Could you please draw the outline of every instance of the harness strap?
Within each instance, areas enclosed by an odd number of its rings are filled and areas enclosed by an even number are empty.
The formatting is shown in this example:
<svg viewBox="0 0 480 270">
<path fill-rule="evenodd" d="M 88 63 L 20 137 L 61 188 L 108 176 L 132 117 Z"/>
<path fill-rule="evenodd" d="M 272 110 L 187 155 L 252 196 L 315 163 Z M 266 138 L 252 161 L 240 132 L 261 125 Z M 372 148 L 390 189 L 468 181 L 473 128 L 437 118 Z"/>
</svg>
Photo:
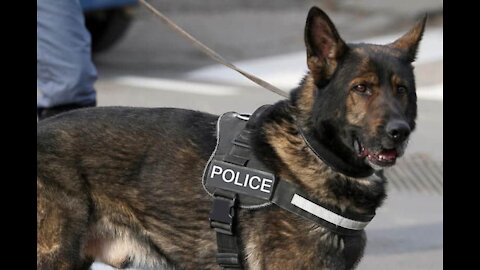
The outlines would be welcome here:
<svg viewBox="0 0 480 270">
<path fill-rule="evenodd" d="M 273 203 L 283 209 L 321 225 L 329 230 L 341 235 L 347 235 L 351 236 L 360 234 L 370 221 L 374 218 L 375 214 L 365 214 L 361 215 L 353 213 L 341 213 L 336 210 L 325 205 L 317 203 L 314 199 L 309 198 L 309 196 L 302 192 L 300 188 L 296 184 L 279 179 L 278 180 L 272 200 Z"/>
<path fill-rule="evenodd" d="M 235 227 L 236 207 L 236 195 L 235 193 L 223 190 L 217 190 L 214 194 L 214 198 L 212 210 L 210 214 L 210 226 L 216 231 L 217 245 L 217 257 L 216 255 L 217 263 L 224 269 L 242 269 L 241 258 L 242 258 L 237 236 L 236 235 Z"/>
<path fill-rule="evenodd" d="M 257 117 L 263 113 L 271 105 L 264 105 L 255 110 L 255 111 L 249 118 L 245 127 L 233 140 L 232 143 L 233 145 L 230 152 L 225 156 L 223 160 L 227 162 L 235 164 L 241 166 L 246 166 L 248 162 L 251 158 L 252 151 L 251 150 L 250 139 L 253 132 L 256 126 L 258 118 Z"/>
<path fill-rule="evenodd" d="M 239 247 L 238 231 L 235 231 L 235 216 L 237 208 L 236 200 L 237 194 L 232 192 L 221 189 L 217 189 L 214 193 L 214 198 L 212 210 L 210 216 L 210 221 L 211 227 L 215 229 L 217 241 L 217 262 L 224 270 L 235 269 L 243 269 L 241 251 Z M 255 122 L 254 118 L 250 117 L 246 127 L 232 140 L 233 145 L 230 151 L 223 159 L 224 161 L 241 166 L 246 166 L 251 157 L 251 153 L 250 139 Z M 258 115 L 265 110 L 269 106 L 262 106 L 255 111 L 254 116 Z"/>
<path fill-rule="evenodd" d="M 233 145 L 229 153 L 225 156 L 223 160 L 227 162 L 235 164 L 241 166 L 246 166 L 248 161 L 250 160 L 251 151 L 251 147 L 249 143 L 250 136 L 252 132 L 250 129 L 245 128 L 236 136 L 232 142 Z"/>
</svg>

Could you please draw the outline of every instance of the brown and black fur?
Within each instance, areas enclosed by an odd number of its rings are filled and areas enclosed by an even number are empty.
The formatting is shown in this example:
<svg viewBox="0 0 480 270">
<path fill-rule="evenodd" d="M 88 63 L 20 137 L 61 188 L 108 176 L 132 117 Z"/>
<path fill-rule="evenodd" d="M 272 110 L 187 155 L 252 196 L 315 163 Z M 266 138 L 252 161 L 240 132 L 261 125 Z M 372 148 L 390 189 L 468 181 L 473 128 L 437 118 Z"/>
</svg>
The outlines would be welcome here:
<svg viewBox="0 0 480 270">
<path fill-rule="evenodd" d="M 216 116 L 194 111 L 166 108 L 133 108 L 112 107 L 78 110 L 40 121 L 37 130 L 37 269 L 87 269 L 95 259 L 119 268 L 132 267 L 163 267 L 167 269 L 220 269 L 215 260 L 216 248 L 215 234 L 209 227 L 208 217 L 212 201 L 202 187 L 201 178 L 204 167 L 216 143 Z M 385 197 L 385 182 L 347 176 L 333 170 L 313 154 L 299 134 L 297 125 L 314 135 L 314 139 L 326 146 L 331 154 L 354 166 L 369 164 L 354 151 L 353 140 L 358 139 L 371 150 L 395 147 L 405 142 L 408 134 L 400 141 L 390 141 L 384 129 L 394 120 L 408 126 L 408 133 L 415 128 L 416 106 L 415 86 L 412 66 L 425 23 L 421 21 L 405 35 L 393 43 L 383 46 L 367 44 L 347 44 L 341 39 L 327 15 L 315 7 L 309 11 L 305 31 L 309 71 L 298 88 L 292 91 L 291 98 L 274 104 L 261 117 L 253 140 L 254 154 L 280 177 L 297 183 L 314 198 L 340 210 L 364 213 L 375 211 Z M 273 206 L 259 211 L 240 210 L 239 227 L 245 269 L 353 269 L 362 256 L 366 235 L 346 237 L 335 234 L 309 221 Z M 366 95 L 358 90 L 357 84 L 366 84 L 370 93 Z M 408 91 L 397 94 L 399 84 Z"/>
</svg>

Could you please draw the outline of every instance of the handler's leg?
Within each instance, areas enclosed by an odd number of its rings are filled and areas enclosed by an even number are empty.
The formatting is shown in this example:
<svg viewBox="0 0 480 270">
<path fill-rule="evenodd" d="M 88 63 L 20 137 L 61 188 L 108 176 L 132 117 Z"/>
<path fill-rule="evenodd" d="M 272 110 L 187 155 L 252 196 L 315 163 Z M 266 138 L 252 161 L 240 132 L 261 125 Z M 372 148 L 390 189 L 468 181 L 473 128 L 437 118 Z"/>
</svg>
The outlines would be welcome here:
<svg viewBox="0 0 480 270">
<path fill-rule="evenodd" d="M 37 90 L 41 93 L 37 98 L 37 109 L 40 119 L 69 109 L 96 106 L 96 94 L 94 86 L 97 76 L 97 72 L 91 58 L 91 36 L 86 28 L 82 10 L 78 0 L 37 0 Z"/>
</svg>

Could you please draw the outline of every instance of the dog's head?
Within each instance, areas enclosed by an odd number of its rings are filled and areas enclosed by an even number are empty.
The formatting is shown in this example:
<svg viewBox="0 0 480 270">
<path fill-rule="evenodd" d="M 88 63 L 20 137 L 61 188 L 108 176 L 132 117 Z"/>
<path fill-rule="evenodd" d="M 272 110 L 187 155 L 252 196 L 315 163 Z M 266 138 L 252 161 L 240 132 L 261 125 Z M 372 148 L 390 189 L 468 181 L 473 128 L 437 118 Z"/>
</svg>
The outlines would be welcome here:
<svg viewBox="0 0 480 270">
<path fill-rule="evenodd" d="M 346 44 L 339 35 L 333 23 L 324 12 L 314 6 L 309 12 L 305 29 L 305 40 L 307 51 L 307 64 L 310 71 L 303 84 L 303 93 L 297 93 L 296 102 L 301 109 L 309 111 L 311 128 L 319 139 L 335 147 L 334 151 L 342 151 L 364 160 L 372 167 L 384 167 L 393 165 L 398 157 L 403 155 L 409 136 L 415 127 L 415 120 L 417 112 L 415 83 L 412 63 L 415 59 L 417 51 L 424 29 L 426 17 L 415 25 L 412 29 L 392 43 L 386 45 L 360 44 Z"/>
</svg>

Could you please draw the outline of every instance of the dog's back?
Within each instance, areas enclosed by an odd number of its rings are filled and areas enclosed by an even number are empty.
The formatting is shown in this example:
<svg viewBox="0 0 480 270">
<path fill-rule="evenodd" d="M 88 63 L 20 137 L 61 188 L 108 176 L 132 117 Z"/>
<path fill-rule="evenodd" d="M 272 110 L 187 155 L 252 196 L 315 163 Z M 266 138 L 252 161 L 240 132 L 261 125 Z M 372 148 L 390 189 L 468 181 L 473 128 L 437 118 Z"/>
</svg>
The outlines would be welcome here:
<svg viewBox="0 0 480 270">
<path fill-rule="evenodd" d="M 203 167 L 215 145 L 216 140 L 215 133 L 216 116 L 198 112 L 176 109 L 140 109 L 112 107 L 79 110 L 39 122 L 37 132 L 37 149 L 38 257 L 39 269 L 80 269 L 96 258 L 119 268 L 130 264 L 154 266 L 167 263 L 166 258 L 159 255 L 158 246 L 167 247 L 172 250 L 162 250 L 176 261 L 175 254 L 183 252 L 201 252 L 206 249 L 200 240 L 207 237 L 210 243 L 214 237 L 213 233 L 203 229 L 208 227 L 208 214 L 210 202 L 200 183 Z M 192 241 L 175 241 L 176 237 L 191 238 Z M 150 235 L 155 235 L 156 248 L 152 247 Z M 214 254 L 209 254 L 211 259 L 214 264 Z M 175 228 L 183 223 L 184 229 Z M 192 243 L 183 247 L 182 243 Z"/>
</svg>

